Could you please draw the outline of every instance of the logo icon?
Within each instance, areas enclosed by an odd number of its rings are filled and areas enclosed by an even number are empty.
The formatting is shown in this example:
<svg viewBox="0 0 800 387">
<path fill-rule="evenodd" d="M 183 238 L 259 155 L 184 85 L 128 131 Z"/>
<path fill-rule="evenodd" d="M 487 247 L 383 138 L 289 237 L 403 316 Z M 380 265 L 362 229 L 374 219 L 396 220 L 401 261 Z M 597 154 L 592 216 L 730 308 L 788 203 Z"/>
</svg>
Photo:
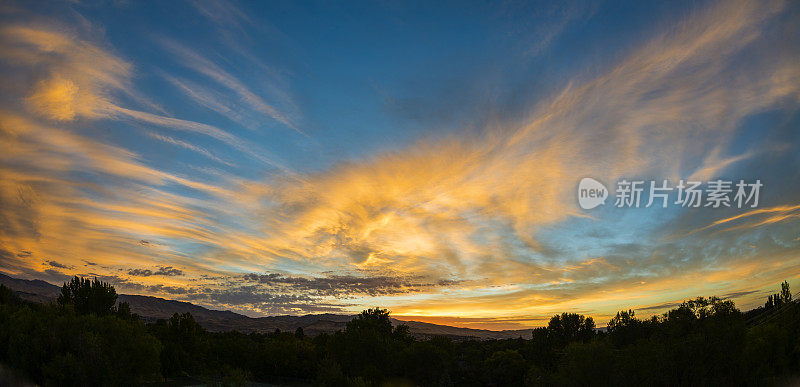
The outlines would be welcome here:
<svg viewBox="0 0 800 387">
<path fill-rule="evenodd" d="M 580 207 L 587 210 L 592 209 L 600 205 L 604 204 L 609 194 L 608 189 L 600 182 L 594 179 L 586 177 L 581 180 L 578 187 L 578 199 Z"/>
</svg>

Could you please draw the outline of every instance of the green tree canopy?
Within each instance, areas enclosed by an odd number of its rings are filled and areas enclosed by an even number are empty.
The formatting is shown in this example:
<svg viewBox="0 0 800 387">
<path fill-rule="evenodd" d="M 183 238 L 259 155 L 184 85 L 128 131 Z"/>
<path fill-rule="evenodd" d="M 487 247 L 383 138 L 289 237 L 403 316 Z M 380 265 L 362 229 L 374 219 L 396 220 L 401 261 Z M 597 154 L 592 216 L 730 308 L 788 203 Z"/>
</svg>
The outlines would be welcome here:
<svg viewBox="0 0 800 387">
<path fill-rule="evenodd" d="M 363 311 L 354 319 L 347 323 L 346 332 L 353 333 L 364 331 L 373 331 L 382 336 L 389 336 L 392 332 L 392 325 L 389 316 L 389 310 L 377 308 L 372 308 Z"/>
<path fill-rule="evenodd" d="M 574 341 L 587 341 L 594 336 L 594 332 L 595 324 L 592 318 L 573 313 L 563 313 L 560 315 L 556 315 L 552 317 L 548 324 L 548 333 L 554 342 L 562 346 Z"/>
<path fill-rule="evenodd" d="M 63 285 L 61 292 L 57 300 L 58 304 L 63 306 L 72 305 L 79 314 L 86 314 L 107 315 L 115 312 L 114 306 L 117 299 L 115 288 L 108 283 L 99 281 L 96 277 L 93 281 L 76 276 L 73 279 Z"/>
</svg>

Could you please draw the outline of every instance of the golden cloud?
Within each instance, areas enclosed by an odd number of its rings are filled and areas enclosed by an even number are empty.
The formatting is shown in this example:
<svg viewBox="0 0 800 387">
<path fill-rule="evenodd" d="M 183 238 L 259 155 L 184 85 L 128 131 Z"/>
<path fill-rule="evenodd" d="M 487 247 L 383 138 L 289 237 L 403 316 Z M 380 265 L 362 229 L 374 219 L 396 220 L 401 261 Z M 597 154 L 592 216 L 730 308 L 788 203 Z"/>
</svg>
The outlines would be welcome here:
<svg viewBox="0 0 800 387">
<path fill-rule="evenodd" d="M 72 120 L 80 117 L 97 118 L 107 115 L 108 105 L 107 95 L 112 92 L 126 91 L 130 86 L 131 65 L 96 45 L 78 38 L 72 34 L 49 27 L 38 27 L 11 25 L 0 29 L 0 37 L 5 58 L 19 65 L 36 70 L 40 79 L 32 86 L 27 101 L 34 112 L 48 118 L 56 120 Z"/>
<path fill-rule="evenodd" d="M 782 3 L 724 2 L 697 13 L 669 31 L 662 33 L 596 78 L 574 83 L 532 109 L 531 118 L 524 123 L 500 125 L 478 136 L 425 139 L 408 149 L 380 155 L 368 160 L 340 165 L 325 172 L 269 182 L 249 192 L 272 205 L 262 211 L 269 253 L 309 264 L 339 267 L 362 264 L 368 259 L 405 272 L 446 273 L 469 279 L 488 278 L 498 282 L 530 281 L 543 265 L 529 257 L 540 249 L 535 231 L 576 214 L 573 191 L 579 177 L 592 176 L 608 181 L 644 174 L 676 175 L 679 168 L 708 171 L 710 164 L 680 165 L 683 160 L 702 160 L 702 155 L 726 143 L 744 117 L 763 110 L 784 99 L 799 95 L 800 81 L 789 87 L 780 80 L 799 79 L 800 71 L 790 59 L 798 52 L 771 52 L 770 59 L 758 60 L 747 66 L 732 66 L 733 59 L 763 38 L 763 26 L 782 10 Z"/>
</svg>

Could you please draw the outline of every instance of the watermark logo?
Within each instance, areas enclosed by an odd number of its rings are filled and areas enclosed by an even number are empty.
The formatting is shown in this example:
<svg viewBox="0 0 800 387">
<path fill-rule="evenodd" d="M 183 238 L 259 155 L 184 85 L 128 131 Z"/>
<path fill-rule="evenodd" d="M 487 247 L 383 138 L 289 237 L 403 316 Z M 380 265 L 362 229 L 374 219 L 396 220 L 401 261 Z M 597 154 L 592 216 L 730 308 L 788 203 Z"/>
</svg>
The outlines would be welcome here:
<svg viewBox="0 0 800 387">
<path fill-rule="evenodd" d="M 763 185 L 759 179 L 754 182 L 740 181 L 713 180 L 705 182 L 699 181 L 681 180 L 674 187 L 668 180 L 656 181 L 630 181 L 623 179 L 616 183 L 614 206 L 619 207 L 648 208 L 654 206 L 665 208 L 669 205 L 694 208 L 704 207 L 717 208 L 725 207 L 748 208 L 758 207 L 760 192 Z M 589 177 L 580 180 L 578 191 L 578 199 L 580 207 L 588 210 L 604 204 L 609 194 L 609 190 L 601 183 Z"/>
<path fill-rule="evenodd" d="M 588 177 L 582 179 L 579 184 L 578 191 L 578 198 L 580 207 L 584 209 L 591 209 L 604 204 L 609 194 L 608 189 L 603 184 L 596 180 Z"/>
</svg>

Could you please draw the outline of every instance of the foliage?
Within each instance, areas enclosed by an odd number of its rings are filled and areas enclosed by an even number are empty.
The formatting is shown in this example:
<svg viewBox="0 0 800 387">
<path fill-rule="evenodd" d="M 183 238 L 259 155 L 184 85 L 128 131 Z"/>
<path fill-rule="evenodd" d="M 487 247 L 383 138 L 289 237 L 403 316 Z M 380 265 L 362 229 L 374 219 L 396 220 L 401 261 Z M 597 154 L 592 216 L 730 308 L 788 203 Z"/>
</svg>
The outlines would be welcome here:
<svg viewBox="0 0 800 387">
<path fill-rule="evenodd" d="M 93 281 L 76 276 L 63 286 L 57 300 L 58 304 L 62 306 L 72 305 L 79 314 L 86 314 L 93 313 L 97 315 L 107 315 L 115 312 L 114 308 L 117 298 L 116 290 L 109 283 L 99 281 L 96 277 Z"/>
<path fill-rule="evenodd" d="M 161 345 L 155 338 L 148 334 L 144 322 L 125 320 L 113 316 L 81 315 L 69 308 L 65 309 L 56 306 L 24 303 L 15 305 L 6 304 L 0 305 L 0 326 L 4 327 L 0 332 L 0 361 L 26 373 L 39 384 L 64 386 L 75 385 L 136 385 L 156 377 L 159 367 L 158 356 Z"/>
<path fill-rule="evenodd" d="M 591 317 L 587 317 L 573 313 L 564 313 L 552 317 L 548 324 L 547 331 L 552 343 L 558 346 L 564 346 L 569 343 L 576 341 L 586 342 L 594 336 L 595 323 Z"/>
<path fill-rule="evenodd" d="M 568 313 L 553 316 L 546 327 L 536 328 L 528 339 L 454 341 L 446 336 L 420 340 L 410 335 L 407 326 L 394 323 L 387 310 L 377 308 L 365 310 L 338 332 L 310 337 L 300 328 L 293 332 L 250 333 L 206 331 L 189 313 L 173 315 L 170 319 L 144 325 L 124 302 L 113 308 L 114 289 L 106 284 L 76 278 L 65 285 L 57 306 L 24 302 L 12 290 L 0 286 L 0 361 L 44 385 L 135 385 L 158 380 L 216 385 L 242 385 L 252 381 L 275 384 L 303 384 L 365 386 L 389 385 L 458 386 L 645 385 L 785 384 L 800 375 L 800 306 L 792 299 L 787 282 L 764 306 L 742 314 L 731 301 L 715 297 L 690 299 L 664 314 L 645 319 L 638 318 L 633 310 L 620 311 L 609 322 L 605 332 L 597 330 L 591 317 Z"/>
</svg>

